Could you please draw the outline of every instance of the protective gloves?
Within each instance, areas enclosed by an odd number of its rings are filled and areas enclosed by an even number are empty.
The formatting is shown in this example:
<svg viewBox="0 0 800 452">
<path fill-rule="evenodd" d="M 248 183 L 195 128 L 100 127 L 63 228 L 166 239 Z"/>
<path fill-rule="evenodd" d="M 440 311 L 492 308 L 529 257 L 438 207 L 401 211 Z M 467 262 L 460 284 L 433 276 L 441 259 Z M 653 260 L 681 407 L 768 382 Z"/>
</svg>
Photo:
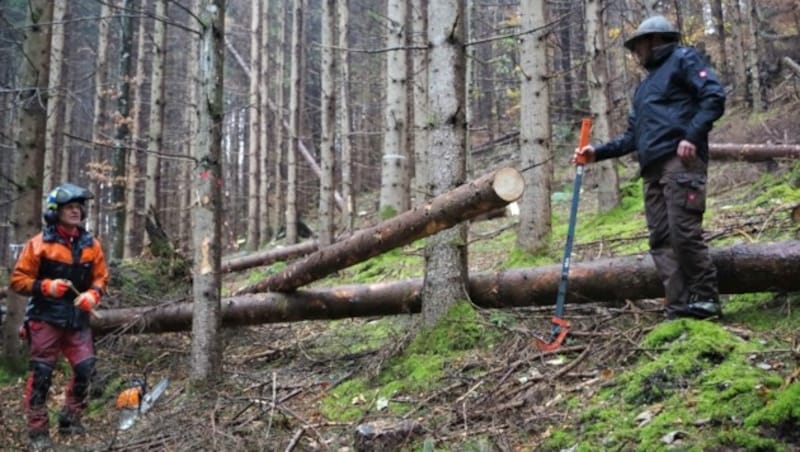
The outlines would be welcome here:
<svg viewBox="0 0 800 452">
<path fill-rule="evenodd" d="M 55 298 L 61 298 L 70 290 L 72 286 L 70 281 L 65 279 L 44 279 L 41 283 L 41 290 L 44 295 L 48 297 Z"/>
<path fill-rule="evenodd" d="M 75 306 L 84 311 L 91 313 L 94 309 L 100 302 L 100 294 L 94 289 L 89 289 L 78 296 L 74 301 Z"/>
</svg>

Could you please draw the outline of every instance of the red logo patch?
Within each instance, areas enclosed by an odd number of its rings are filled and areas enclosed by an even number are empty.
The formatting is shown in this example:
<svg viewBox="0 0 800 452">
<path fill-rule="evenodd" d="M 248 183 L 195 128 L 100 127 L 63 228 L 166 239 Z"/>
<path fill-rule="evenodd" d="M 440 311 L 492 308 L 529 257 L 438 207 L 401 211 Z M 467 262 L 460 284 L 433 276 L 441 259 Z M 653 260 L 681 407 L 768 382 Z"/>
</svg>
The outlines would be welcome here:
<svg viewBox="0 0 800 452">
<path fill-rule="evenodd" d="M 707 77 L 707 72 L 705 70 L 702 70 L 699 72 L 699 76 L 703 78 Z"/>
<path fill-rule="evenodd" d="M 694 201 L 696 198 L 696 193 L 692 192 L 689 192 L 688 195 L 688 201 Z"/>
</svg>

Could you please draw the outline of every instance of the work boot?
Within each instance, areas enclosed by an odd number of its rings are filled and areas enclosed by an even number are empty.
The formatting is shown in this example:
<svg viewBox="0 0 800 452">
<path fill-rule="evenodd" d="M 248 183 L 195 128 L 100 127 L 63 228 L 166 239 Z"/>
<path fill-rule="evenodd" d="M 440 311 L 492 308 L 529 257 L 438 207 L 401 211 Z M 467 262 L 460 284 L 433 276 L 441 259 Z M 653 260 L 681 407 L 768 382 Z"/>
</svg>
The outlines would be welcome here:
<svg viewBox="0 0 800 452">
<path fill-rule="evenodd" d="M 46 451 L 54 451 L 53 447 L 48 430 L 33 430 L 29 432 L 29 449 L 31 452 Z"/>
<path fill-rule="evenodd" d="M 702 298 L 692 294 L 687 305 L 687 313 L 692 317 L 699 319 L 706 319 L 714 317 L 722 317 L 722 311 L 718 300 L 710 298 Z"/>
<path fill-rule="evenodd" d="M 78 414 L 63 409 L 59 414 L 58 419 L 58 430 L 61 435 L 81 435 L 87 433 L 81 422 Z"/>
</svg>

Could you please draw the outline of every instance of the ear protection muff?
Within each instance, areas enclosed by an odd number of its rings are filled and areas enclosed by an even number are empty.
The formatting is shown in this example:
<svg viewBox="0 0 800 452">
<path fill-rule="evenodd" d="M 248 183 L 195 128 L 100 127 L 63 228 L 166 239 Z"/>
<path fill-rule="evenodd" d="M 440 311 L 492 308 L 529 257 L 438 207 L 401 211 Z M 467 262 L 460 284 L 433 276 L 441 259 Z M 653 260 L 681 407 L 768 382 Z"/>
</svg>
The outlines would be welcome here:
<svg viewBox="0 0 800 452">
<path fill-rule="evenodd" d="M 43 218 L 46 224 L 51 225 L 56 224 L 58 219 L 58 205 L 54 202 L 48 202 L 45 209 L 43 213 Z"/>
</svg>

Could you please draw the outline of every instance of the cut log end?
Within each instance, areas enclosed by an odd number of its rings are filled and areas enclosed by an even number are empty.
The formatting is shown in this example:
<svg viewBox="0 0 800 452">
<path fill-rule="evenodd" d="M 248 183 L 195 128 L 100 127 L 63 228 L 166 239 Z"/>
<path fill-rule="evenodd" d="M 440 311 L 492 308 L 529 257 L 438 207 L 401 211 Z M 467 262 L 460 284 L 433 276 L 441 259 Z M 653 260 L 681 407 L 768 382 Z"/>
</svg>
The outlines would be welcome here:
<svg viewBox="0 0 800 452">
<path fill-rule="evenodd" d="M 519 171 L 514 168 L 509 167 L 505 167 L 498 170 L 494 175 L 493 188 L 498 197 L 506 201 L 511 202 L 518 200 L 522 195 L 524 191 L 524 181 Z"/>
</svg>

